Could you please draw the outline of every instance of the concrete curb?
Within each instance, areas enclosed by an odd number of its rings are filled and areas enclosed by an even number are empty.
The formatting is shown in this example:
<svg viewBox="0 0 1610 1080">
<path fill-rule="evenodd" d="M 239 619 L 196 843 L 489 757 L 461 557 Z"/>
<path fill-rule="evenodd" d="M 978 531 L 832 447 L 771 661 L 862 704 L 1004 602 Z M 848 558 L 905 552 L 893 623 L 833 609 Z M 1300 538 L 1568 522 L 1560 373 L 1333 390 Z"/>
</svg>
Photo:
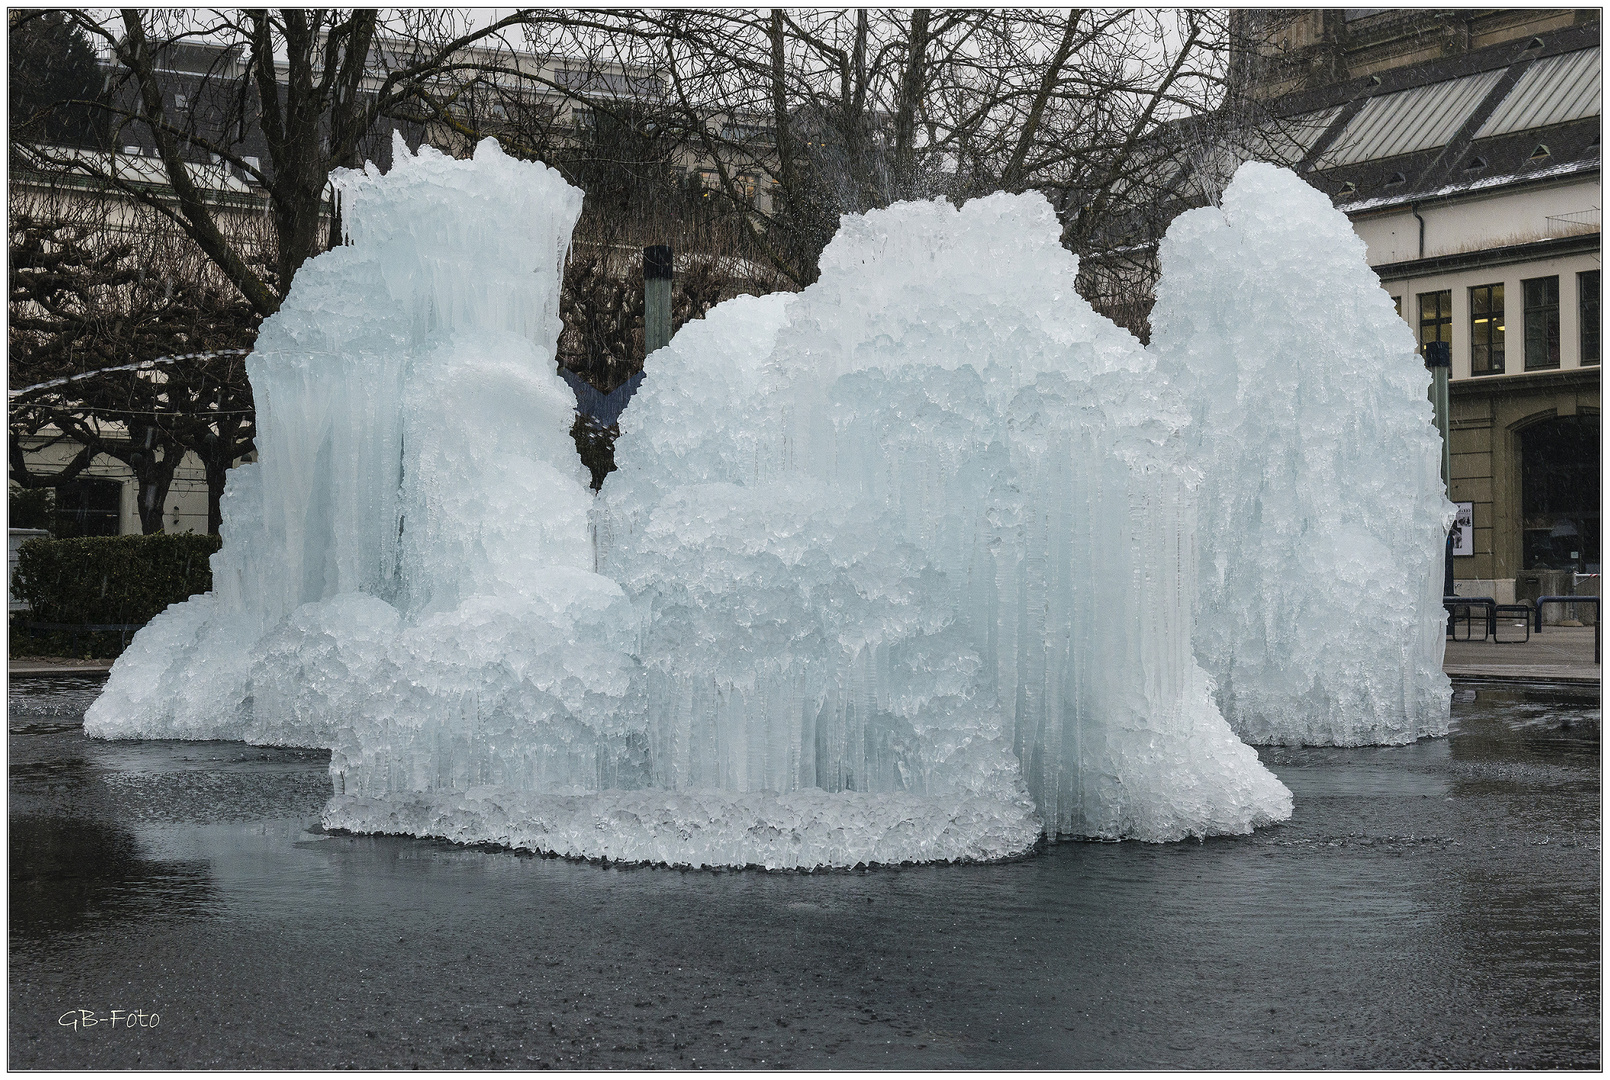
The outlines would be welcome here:
<svg viewBox="0 0 1610 1080">
<path fill-rule="evenodd" d="M 1445 673 L 1455 681 L 1515 684 L 1519 685 L 1546 683 L 1597 686 L 1602 685 L 1602 676 L 1596 669 L 1529 667 L 1505 670 L 1501 668 L 1451 667 L 1445 669 Z"/>
<path fill-rule="evenodd" d="M 24 676 L 100 674 L 106 673 L 112 665 L 112 661 L 90 661 L 83 662 L 56 664 L 16 663 L 8 665 L 8 677 Z"/>
</svg>

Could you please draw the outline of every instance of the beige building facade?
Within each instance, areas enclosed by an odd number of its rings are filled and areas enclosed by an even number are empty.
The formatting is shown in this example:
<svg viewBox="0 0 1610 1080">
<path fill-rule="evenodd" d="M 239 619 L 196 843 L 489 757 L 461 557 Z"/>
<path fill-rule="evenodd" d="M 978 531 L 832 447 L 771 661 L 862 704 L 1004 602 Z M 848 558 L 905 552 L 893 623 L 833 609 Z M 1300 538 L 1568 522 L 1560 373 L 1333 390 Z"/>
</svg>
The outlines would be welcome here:
<svg viewBox="0 0 1610 1080">
<path fill-rule="evenodd" d="M 98 454 L 69 487 L 57 492 L 57 514 L 70 519 L 58 531 L 63 535 L 139 535 L 142 531 L 138 505 L 139 485 L 128 466 L 116 458 Z M 208 494 L 204 466 L 193 453 L 186 452 L 175 473 L 164 502 L 163 533 L 208 533 Z M 24 442 L 31 469 L 44 473 L 64 468 L 80 450 L 76 443 L 51 440 L 47 431 L 38 439 Z"/>
<path fill-rule="evenodd" d="M 1302 134 L 1291 163 L 1348 214 L 1384 287 L 1421 344 L 1446 341 L 1450 349 L 1450 497 L 1468 518 L 1456 532 L 1454 591 L 1509 603 L 1541 595 L 1600 593 L 1600 392 L 1602 276 L 1602 47 L 1599 9 L 1316 9 L 1271 15 L 1265 93 L 1288 129 Z"/>
</svg>

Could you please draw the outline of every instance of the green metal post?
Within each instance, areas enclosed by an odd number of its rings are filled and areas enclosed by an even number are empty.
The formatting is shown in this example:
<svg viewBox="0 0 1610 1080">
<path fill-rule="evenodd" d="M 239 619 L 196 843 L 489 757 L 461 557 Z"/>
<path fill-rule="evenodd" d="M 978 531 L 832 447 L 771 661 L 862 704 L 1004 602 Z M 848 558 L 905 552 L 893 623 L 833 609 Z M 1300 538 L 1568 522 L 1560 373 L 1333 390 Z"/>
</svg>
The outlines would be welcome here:
<svg viewBox="0 0 1610 1080">
<path fill-rule="evenodd" d="M 645 246 L 643 267 L 645 296 L 644 321 L 644 335 L 645 357 L 669 343 L 672 333 L 672 249 L 667 245 Z"/>
<path fill-rule="evenodd" d="M 1451 501 L 1451 466 L 1449 384 L 1450 364 L 1446 357 L 1447 343 L 1436 343 L 1443 345 L 1443 362 L 1431 367 L 1432 379 L 1430 394 L 1434 410 L 1435 423 L 1442 437 L 1441 472 L 1445 493 Z M 1428 357 L 1428 367 L 1432 363 Z"/>
<path fill-rule="evenodd" d="M 1451 502 L 1451 469 L 1449 383 L 1451 368 L 1451 344 L 1447 342 L 1430 342 L 1425 345 L 1424 362 L 1433 375 L 1429 393 L 1434 411 L 1434 420 L 1442 439 L 1441 458 L 1441 475 L 1446 496 Z M 1453 552 L 1451 531 L 1445 546 L 1445 567 L 1444 596 L 1454 595 Z"/>
</svg>

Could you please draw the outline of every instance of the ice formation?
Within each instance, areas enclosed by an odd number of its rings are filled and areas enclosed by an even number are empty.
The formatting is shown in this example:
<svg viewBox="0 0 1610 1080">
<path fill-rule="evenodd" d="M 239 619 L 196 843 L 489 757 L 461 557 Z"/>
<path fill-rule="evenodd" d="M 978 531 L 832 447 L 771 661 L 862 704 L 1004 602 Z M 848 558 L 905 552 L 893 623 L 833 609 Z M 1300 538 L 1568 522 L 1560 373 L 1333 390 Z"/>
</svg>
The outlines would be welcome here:
<svg viewBox="0 0 1610 1080">
<path fill-rule="evenodd" d="M 1205 475 L 1199 514 L 1196 655 L 1217 685 L 1219 706 L 1239 735 L 1253 743 L 1348 745 L 1402 743 L 1447 732 L 1451 686 L 1444 672 L 1443 541 L 1453 513 L 1440 479 L 1440 444 L 1426 396 L 1428 378 L 1410 331 L 1368 268 L 1363 243 L 1327 198 L 1287 170 L 1252 162 L 1240 168 L 1218 207 L 1189 211 L 1173 222 L 1163 243 L 1151 349 L 1195 410 L 1188 438 Z"/>
<path fill-rule="evenodd" d="M 1244 831 L 1290 814 L 1290 796 L 1221 720 L 1190 652 L 1191 502 L 1179 431 L 1188 418 L 1160 394 L 1150 360 L 1132 337 L 1095 314 L 1074 290 L 1076 261 L 1060 247 L 1058 222 L 1044 197 L 996 195 L 964 206 L 913 202 L 847 219 L 821 258 L 821 279 L 796 297 L 732 301 L 662 349 L 623 422 L 615 473 L 604 487 L 599 566 L 644 607 L 650 729 L 677 740 L 659 757 L 668 767 L 768 786 L 914 794 L 943 803 L 965 793 L 1013 805 L 1027 786 L 1050 834 L 1155 840 Z M 748 755 L 732 763 L 725 748 L 738 735 Z"/>
<path fill-rule="evenodd" d="M 398 147 L 392 171 L 340 175 L 351 242 L 307 263 L 280 312 L 265 322 L 249 370 L 257 398 L 260 462 L 231 471 L 212 593 L 168 609 L 135 637 L 85 721 L 96 737 L 223 738 L 332 748 L 330 827 L 439 836 L 623 861 L 804 867 L 1006 857 L 1029 850 L 1041 835 L 1161 840 L 1245 831 L 1290 816 L 1292 798 L 1222 718 L 1193 642 L 1200 451 L 1218 414 L 1195 416 L 1179 390 L 1228 353 L 1221 325 L 1203 330 L 1202 357 L 1144 349 L 1080 300 L 1051 206 L 1039 195 L 909 204 L 846 219 L 806 291 L 724 303 L 658 353 L 624 420 L 615 473 L 595 501 L 569 436 L 572 396 L 554 371 L 559 273 L 581 196 L 546 167 L 509 160 L 489 140 L 466 162 Z"/>
</svg>

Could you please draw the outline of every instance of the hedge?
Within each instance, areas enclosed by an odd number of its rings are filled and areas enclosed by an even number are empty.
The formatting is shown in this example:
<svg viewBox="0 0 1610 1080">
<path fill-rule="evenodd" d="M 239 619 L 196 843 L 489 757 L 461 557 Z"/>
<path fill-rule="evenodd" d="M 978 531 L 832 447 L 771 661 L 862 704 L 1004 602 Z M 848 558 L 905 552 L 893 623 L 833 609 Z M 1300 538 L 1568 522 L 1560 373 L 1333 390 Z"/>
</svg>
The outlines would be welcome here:
<svg viewBox="0 0 1610 1080">
<path fill-rule="evenodd" d="M 48 623 L 142 625 L 171 604 L 211 589 L 210 555 L 220 548 L 220 537 L 193 533 L 31 540 L 21 545 L 11 585 L 14 596 L 30 605 L 24 619 Z"/>
</svg>

